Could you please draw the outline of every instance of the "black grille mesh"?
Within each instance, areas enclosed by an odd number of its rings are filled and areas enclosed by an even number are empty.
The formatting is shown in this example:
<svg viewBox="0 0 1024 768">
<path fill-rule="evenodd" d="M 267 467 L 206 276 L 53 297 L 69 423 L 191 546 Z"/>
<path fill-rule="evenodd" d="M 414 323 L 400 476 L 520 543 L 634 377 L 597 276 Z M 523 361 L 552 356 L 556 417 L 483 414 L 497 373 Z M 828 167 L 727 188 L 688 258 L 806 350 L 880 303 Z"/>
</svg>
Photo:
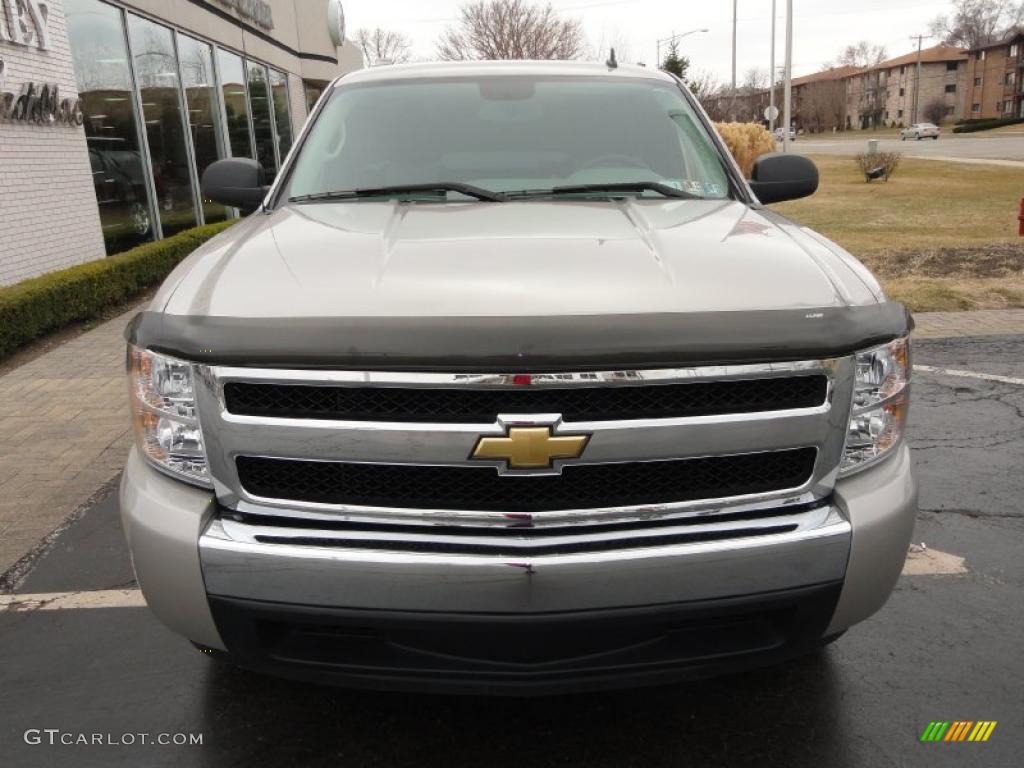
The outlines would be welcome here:
<svg viewBox="0 0 1024 768">
<path fill-rule="evenodd" d="M 227 410 L 233 414 L 290 418 L 455 423 L 492 423 L 499 414 L 534 413 L 558 413 L 567 421 L 587 421 L 675 417 L 768 411 L 812 407 L 823 404 L 827 390 L 827 378 L 820 374 L 788 377 L 656 385 L 495 388 L 488 389 L 363 387 L 272 384 L 229 382 L 224 388 Z"/>
<path fill-rule="evenodd" d="M 242 486 L 252 495 L 278 499 L 363 506 L 521 512 L 666 503 L 776 491 L 800 486 L 810 478 L 816 455 L 814 447 L 764 453 L 665 461 L 566 466 L 560 476 L 500 476 L 492 467 L 448 467 L 320 462 L 239 456 L 237 466 Z"/>
</svg>

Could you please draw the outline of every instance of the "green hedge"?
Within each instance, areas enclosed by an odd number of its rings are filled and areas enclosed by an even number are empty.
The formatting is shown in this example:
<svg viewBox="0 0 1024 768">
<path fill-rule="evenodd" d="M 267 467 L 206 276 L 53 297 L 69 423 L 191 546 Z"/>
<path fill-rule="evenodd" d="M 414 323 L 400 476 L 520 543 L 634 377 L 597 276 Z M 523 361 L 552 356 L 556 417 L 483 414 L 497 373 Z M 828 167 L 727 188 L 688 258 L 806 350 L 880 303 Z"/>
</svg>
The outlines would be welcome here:
<svg viewBox="0 0 1024 768">
<path fill-rule="evenodd" d="M 97 317 L 105 310 L 124 303 L 141 292 L 161 282 L 179 262 L 204 242 L 233 224 L 235 219 L 191 229 L 163 240 L 144 244 L 119 254 L 26 280 L 0 289 L 0 359 L 20 346 L 44 334 L 72 323 Z"/>
<path fill-rule="evenodd" d="M 953 133 L 967 133 L 981 131 L 1009 125 L 1024 123 L 1024 119 L 1011 117 L 1007 118 L 974 120 L 957 125 L 953 128 Z"/>
</svg>

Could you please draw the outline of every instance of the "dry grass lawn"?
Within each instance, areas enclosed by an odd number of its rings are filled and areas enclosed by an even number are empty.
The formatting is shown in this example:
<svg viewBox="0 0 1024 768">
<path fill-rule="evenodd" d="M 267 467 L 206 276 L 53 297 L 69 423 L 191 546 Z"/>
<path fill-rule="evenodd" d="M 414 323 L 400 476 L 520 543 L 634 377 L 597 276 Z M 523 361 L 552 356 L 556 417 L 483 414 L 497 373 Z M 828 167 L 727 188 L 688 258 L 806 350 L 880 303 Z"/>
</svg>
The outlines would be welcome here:
<svg viewBox="0 0 1024 768">
<path fill-rule="evenodd" d="M 1017 236 L 1019 205 L 1024 192 L 1024 170 L 997 166 L 957 164 L 904 158 L 890 181 L 865 183 L 851 157 L 815 156 L 821 175 L 821 186 L 816 196 L 773 206 L 778 212 L 821 232 L 846 248 L 875 270 L 892 296 L 907 302 L 914 311 L 959 310 L 1024 306 L 1024 239 Z"/>
</svg>

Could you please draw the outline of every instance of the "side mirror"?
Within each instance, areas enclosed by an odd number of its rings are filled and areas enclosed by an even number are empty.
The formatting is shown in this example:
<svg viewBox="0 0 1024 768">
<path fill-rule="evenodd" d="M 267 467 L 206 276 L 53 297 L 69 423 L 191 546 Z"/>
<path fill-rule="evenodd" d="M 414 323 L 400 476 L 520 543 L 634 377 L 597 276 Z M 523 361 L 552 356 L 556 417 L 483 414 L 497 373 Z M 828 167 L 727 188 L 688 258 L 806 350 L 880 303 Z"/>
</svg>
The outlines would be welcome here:
<svg viewBox="0 0 1024 768">
<path fill-rule="evenodd" d="M 202 197 L 227 206 L 236 207 L 247 213 L 257 210 L 268 191 L 264 169 L 256 160 L 243 158 L 231 158 L 217 161 L 208 166 L 202 175 L 201 184 Z"/>
<path fill-rule="evenodd" d="M 765 204 L 797 199 L 811 195 L 817 190 L 819 182 L 818 170 L 813 162 L 804 156 L 785 153 L 769 153 L 758 158 L 753 167 L 750 186 L 761 202 Z"/>
</svg>

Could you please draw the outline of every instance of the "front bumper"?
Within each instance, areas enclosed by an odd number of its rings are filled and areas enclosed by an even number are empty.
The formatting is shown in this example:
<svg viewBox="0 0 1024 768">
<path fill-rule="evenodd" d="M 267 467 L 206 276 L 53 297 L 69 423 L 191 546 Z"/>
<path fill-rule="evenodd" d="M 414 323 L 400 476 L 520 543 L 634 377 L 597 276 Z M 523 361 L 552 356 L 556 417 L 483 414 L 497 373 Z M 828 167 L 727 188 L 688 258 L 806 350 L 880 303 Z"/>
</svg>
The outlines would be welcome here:
<svg viewBox="0 0 1024 768">
<path fill-rule="evenodd" d="M 902 567 L 916 509 L 916 488 L 906 447 L 890 459 L 838 484 L 830 506 L 815 527 L 777 535 L 606 552 L 508 559 L 494 556 L 423 554 L 257 543 L 227 537 L 210 493 L 185 486 L 152 470 L 133 452 L 121 485 L 122 512 L 140 585 L 152 609 L 170 628 L 207 647 L 229 651 L 242 665 L 321 680 L 331 678 L 347 684 L 384 687 L 533 692 L 628 684 L 707 674 L 786 658 L 870 615 L 884 604 Z"/>
</svg>

